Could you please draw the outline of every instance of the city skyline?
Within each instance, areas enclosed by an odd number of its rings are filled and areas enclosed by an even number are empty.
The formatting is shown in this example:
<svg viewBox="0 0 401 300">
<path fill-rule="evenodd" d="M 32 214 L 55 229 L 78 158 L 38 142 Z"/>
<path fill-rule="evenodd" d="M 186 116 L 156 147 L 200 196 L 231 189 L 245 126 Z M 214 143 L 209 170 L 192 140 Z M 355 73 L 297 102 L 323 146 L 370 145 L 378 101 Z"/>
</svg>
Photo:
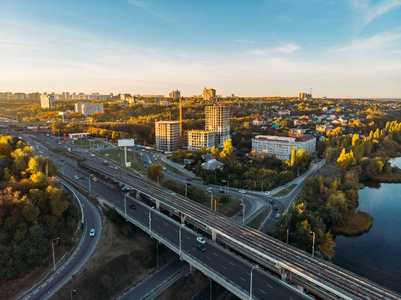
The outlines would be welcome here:
<svg viewBox="0 0 401 300">
<path fill-rule="evenodd" d="M 192 1 L 188 3 L 184 1 L 143 1 L 129 0 L 116 3 L 107 1 L 74 1 L 55 3 L 51 1 L 5 1 L 0 4 L 3 16 L 0 22 L 3 29 L 0 33 L 0 60 L 2 67 L 0 90 L 20 92 L 46 91 L 59 93 L 66 91 L 110 93 L 165 94 L 178 88 L 184 96 L 201 95 L 204 86 L 216 89 L 216 94 L 225 96 L 233 94 L 244 97 L 269 96 L 297 96 L 301 92 L 309 92 L 312 87 L 313 97 L 356 98 L 401 98 L 401 27 L 401 0 L 375 1 L 360 0 L 326 1 L 310 0 L 306 1 L 278 0 L 244 3 L 240 1 Z"/>
</svg>

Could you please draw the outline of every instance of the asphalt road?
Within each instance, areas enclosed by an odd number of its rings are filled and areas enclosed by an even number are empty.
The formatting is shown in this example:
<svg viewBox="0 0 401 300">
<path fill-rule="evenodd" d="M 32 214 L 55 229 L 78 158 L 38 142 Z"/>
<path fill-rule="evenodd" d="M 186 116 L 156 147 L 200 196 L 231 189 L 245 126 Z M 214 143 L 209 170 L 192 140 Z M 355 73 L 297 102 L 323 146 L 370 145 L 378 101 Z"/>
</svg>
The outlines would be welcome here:
<svg viewBox="0 0 401 300">
<path fill-rule="evenodd" d="M 181 230 L 182 236 L 181 242 L 182 250 L 207 266 L 222 277 L 236 284 L 242 288 L 249 291 L 250 285 L 250 271 L 252 266 L 238 257 L 233 255 L 211 241 L 208 241 L 207 247 L 207 251 L 203 252 L 196 249 L 196 233 L 185 228 Z M 128 197 L 128 201 L 134 201 L 139 209 L 133 210 L 127 208 L 127 213 L 132 216 L 151 227 L 153 231 L 178 246 L 179 225 L 172 220 L 166 219 L 162 217 L 156 212 L 151 212 L 148 206 Z M 273 298 L 288 299 L 302 299 L 305 297 L 287 287 L 288 285 L 279 280 L 270 278 L 265 272 L 257 268 L 253 272 L 253 282 L 254 296 L 260 299 L 264 299 L 268 295 Z M 107 200 L 123 210 L 124 196 L 120 191 L 106 183 L 99 181 L 95 182 L 91 180 L 89 174 L 85 174 L 81 175 L 83 170 L 77 171 L 72 167 L 65 163 L 61 171 L 68 176 L 84 176 L 86 179 L 77 179 L 77 183 L 88 188 L 91 184 L 91 190 L 97 195 Z M 243 194 L 234 189 L 230 189 L 228 193 L 237 193 L 238 198 L 259 199 L 267 203 L 267 197 L 257 193 L 249 193 Z M 95 163 L 103 163 L 103 160 L 94 156 L 89 157 Z M 153 156 L 146 152 L 147 162 L 152 161 Z M 212 188 L 220 190 L 220 187 L 213 187 L 207 186 L 206 188 Z M 43 150 L 43 155 L 46 156 L 46 151 Z M 58 158 L 53 155 L 53 160 Z"/>
<path fill-rule="evenodd" d="M 85 263 L 93 252 L 97 245 L 101 233 L 102 225 L 100 216 L 98 210 L 82 195 L 68 184 L 60 180 L 64 185 L 74 192 L 81 202 L 84 215 L 84 232 L 77 248 L 67 261 L 67 262 L 58 267 L 55 273 L 47 280 L 29 294 L 22 299 L 47 299 L 60 289 Z M 42 151 L 44 156 L 50 157 L 56 162 L 60 160 L 56 155 L 50 155 L 50 151 L 30 140 L 30 144 L 34 146 L 37 151 Z M 75 172 L 75 168 L 67 164 L 63 166 L 65 175 L 71 178 Z M 89 231 L 93 228 L 97 231 L 94 237 L 89 237 Z M 26 137 L 25 140 L 29 140 Z"/>
</svg>

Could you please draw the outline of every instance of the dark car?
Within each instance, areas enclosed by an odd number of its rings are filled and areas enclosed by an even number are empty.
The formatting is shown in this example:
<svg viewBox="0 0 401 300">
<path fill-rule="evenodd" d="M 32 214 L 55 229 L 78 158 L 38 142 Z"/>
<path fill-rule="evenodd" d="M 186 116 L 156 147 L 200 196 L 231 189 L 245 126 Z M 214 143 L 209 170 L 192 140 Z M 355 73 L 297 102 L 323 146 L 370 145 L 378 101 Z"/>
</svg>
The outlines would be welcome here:
<svg viewBox="0 0 401 300">
<path fill-rule="evenodd" d="M 242 209 L 239 213 L 239 216 L 243 216 L 243 211 Z"/>
<path fill-rule="evenodd" d="M 129 209 L 130 207 L 133 211 L 134 210 L 137 208 L 133 203 L 130 203 L 129 205 Z"/>
<path fill-rule="evenodd" d="M 189 178 L 185 179 L 188 181 L 192 181 L 193 180 Z"/>
<path fill-rule="evenodd" d="M 203 252 L 206 251 L 206 247 L 201 244 L 196 244 L 196 248 L 201 251 Z"/>
<path fill-rule="evenodd" d="M 220 190 L 219 193 L 225 193 L 225 191 L 224 190 Z"/>
<path fill-rule="evenodd" d="M 79 177 L 82 179 L 86 179 L 86 177 L 84 176 Z"/>
<path fill-rule="evenodd" d="M 274 204 L 274 201 L 271 199 L 269 199 L 269 203 L 272 204 Z"/>
<path fill-rule="evenodd" d="M 278 210 L 278 208 L 275 204 L 273 207 L 273 210 Z"/>
</svg>

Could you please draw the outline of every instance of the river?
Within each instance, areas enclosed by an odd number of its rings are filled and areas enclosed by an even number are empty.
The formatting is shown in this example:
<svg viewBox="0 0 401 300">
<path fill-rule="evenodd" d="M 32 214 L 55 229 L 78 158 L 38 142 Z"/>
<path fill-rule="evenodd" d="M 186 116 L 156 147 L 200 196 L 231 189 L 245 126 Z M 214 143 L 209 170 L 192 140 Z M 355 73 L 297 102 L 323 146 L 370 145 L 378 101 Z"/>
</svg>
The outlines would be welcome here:
<svg viewBox="0 0 401 300">
<path fill-rule="evenodd" d="M 359 191 L 359 205 L 358 209 L 369 212 L 373 217 L 373 224 L 371 228 L 368 232 L 356 237 L 352 237 L 336 236 L 335 241 L 336 245 L 335 249 L 336 253 L 333 263 L 380 284 L 400 293 L 401 293 L 401 184 L 381 184 L 379 188 L 366 187 Z M 391 163 L 401 168 L 401 158 L 396 158 Z"/>
</svg>

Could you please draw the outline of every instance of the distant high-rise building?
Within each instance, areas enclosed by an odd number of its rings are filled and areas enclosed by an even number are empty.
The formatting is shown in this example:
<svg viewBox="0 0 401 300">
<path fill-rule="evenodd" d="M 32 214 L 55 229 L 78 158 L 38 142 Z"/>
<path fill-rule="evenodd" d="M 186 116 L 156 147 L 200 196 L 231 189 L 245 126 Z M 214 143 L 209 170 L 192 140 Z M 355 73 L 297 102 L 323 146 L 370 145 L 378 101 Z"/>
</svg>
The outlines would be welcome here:
<svg viewBox="0 0 401 300">
<path fill-rule="evenodd" d="M 216 133 L 215 146 L 219 148 L 224 148 L 224 142 L 229 138 L 230 130 L 230 106 L 215 105 L 213 106 L 205 106 L 205 131 L 212 131 Z"/>
<path fill-rule="evenodd" d="M 41 108 L 46 108 L 53 109 L 55 106 L 55 97 L 52 95 L 45 94 L 41 94 L 40 97 Z"/>
<path fill-rule="evenodd" d="M 209 149 L 210 149 L 215 146 L 215 141 L 216 133 L 211 131 L 195 130 L 190 130 L 192 131 L 188 131 L 187 135 L 188 139 L 188 150 L 193 150 L 198 151 L 203 147 Z"/>
<path fill-rule="evenodd" d="M 302 100 L 311 100 L 312 98 L 312 94 L 308 93 L 299 93 L 299 99 Z"/>
<path fill-rule="evenodd" d="M 216 97 L 216 90 L 214 89 L 206 89 L 206 86 L 203 91 L 203 100 L 214 100 Z"/>
<path fill-rule="evenodd" d="M 104 108 L 103 103 L 97 103 L 83 102 L 79 102 L 75 104 L 75 112 L 77 112 L 83 114 L 84 116 L 88 116 L 95 113 L 102 113 L 104 112 Z"/>
<path fill-rule="evenodd" d="M 181 97 L 181 92 L 177 90 L 170 92 L 169 95 L 170 98 L 177 99 Z"/>
<path fill-rule="evenodd" d="M 159 121 L 155 123 L 155 130 L 156 148 L 161 150 L 168 151 L 176 151 L 180 146 L 180 121 Z"/>
</svg>

